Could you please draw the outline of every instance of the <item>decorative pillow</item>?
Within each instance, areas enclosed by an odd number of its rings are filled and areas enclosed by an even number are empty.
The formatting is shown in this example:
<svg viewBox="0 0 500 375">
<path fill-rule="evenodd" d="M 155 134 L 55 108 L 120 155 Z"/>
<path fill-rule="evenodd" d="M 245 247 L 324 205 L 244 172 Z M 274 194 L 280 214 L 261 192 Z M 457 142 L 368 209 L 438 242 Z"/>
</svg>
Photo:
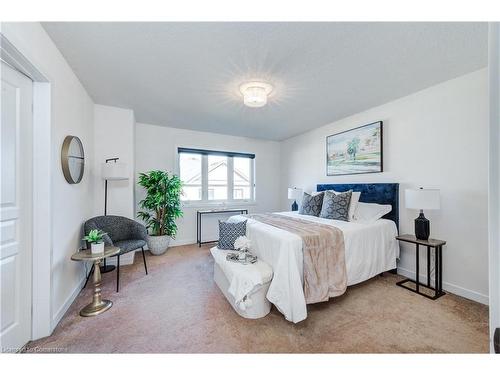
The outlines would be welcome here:
<svg viewBox="0 0 500 375">
<path fill-rule="evenodd" d="M 351 199 L 350 201 L 349 208 L 348 221 L 354 221 L 355 219 L 355 214 L 357 207 L 361 194 L 361 192 L 355 192 L 353 191 L 351 195 Z M 341 194 L 341 192 L 334 191 L 336 195 L 337 194 Z"/>
<path fill-rule="evenodd" d="M 237 222 L 229 222 L 219 221 L 219 237 L 218 248 L 228 250 L 235 250 L 234 245 L 236 239 L 241 236 L 246 236 L 246 226 L 247 220 Z"/>
<path fill-rule="evenodd" d="M 317 194 L 313 195 L 306 193 L 303 194 L 302 202 L 300 207 L 299 214 L 317 216 L 319 216 L 322 208 L 324 193 L 322 192 Z"/>
<path fill-rule="evenodd" d="M 392 211 L 392 205 L 384 205 L 373 203 L 369 203 L 359 202 L 356 210 L 355 217 L 355 221 L 365 223 L 371 223 L 381 218 L 388 213 Z"/>
<path fill-rule="evenodd" d="M 348 221 L 349 217 L 349 208 L 352 192 L 350 189 L 349 191 L 337 194 L 332 191 L 325 191 L 320 217 L 324 218 L 337 220 Z"/>
</svg>

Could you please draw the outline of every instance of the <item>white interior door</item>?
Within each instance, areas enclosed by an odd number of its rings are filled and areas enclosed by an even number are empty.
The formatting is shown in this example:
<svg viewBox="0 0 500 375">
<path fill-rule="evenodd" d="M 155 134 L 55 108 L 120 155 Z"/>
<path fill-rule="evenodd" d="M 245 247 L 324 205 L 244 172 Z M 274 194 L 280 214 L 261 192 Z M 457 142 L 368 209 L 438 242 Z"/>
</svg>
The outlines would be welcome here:
<svg viewBox="0 0 500 375">
<path fill-rule="evenodd" d="M 1 160 L 0 186 L 1 190 L 0 209 L 0 306 L 0 346 L 2 351 L 18 351 L 31 339 L 31 304 L 32 288 L 31 284 L 32 272 L 32 150 L 32 80 L 1 62 L 1 131 L 0 140 L 1 150 L 0 154 Z"/>
</svg>

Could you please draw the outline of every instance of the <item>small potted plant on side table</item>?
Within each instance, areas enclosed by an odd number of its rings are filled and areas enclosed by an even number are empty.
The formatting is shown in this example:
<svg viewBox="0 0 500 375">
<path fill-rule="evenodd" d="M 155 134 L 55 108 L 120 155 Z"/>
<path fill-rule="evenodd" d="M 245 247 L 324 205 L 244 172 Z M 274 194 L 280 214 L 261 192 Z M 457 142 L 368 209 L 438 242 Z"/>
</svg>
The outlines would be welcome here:
<svg viewBox="0 0 500 375">
<path fill-rule="evenodd" d="M 102 231 L 97 229 L 92 229 L 83 239 L 87 241 L 91 244 L 91 253 L 94 254 L 100 254 L 104 252 L 104 242 L 103 238 L 106 233 Z"/>
</svg>

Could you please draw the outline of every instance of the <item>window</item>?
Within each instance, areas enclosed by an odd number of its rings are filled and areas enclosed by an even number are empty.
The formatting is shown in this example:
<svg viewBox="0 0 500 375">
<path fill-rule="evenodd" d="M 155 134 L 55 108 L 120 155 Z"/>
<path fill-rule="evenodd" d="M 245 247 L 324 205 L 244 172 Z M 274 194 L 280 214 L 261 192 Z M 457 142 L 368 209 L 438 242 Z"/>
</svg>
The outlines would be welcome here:
<svg viewBox="0 0 500 375">
<path fill-rule="evenodd" d="M 183 194 L 182 198 L 186 200 L 202 200 L 202 181 L 201 177 L 202 171 L 202 156 L 194 154 L 182 153 L 179 156 L 179 165 L 183 167 L 180 170 L 180 178 L 183 183 Z"/>
<path fill-rule="evenodd" d="M 208 168 L 208 200 L 227 200 L 228 196 L 228 156 L 209 155 L 207 156 Z"/>
<path fill-rule="evenodd" d="M 254 161 L 255 155 L 242 153 L 179 148 L 178 150 L 179 172 L 180 177 L 183 183 L 183 194 L 180 198 L 184 201 L 215 202 L 248 201 L 254 200 Z"/>
<path fill-rule="evenodd" d="M 251 199 L 251 168 L 253 164 L 253 159 L 238 157 L 233 157 L 233 199 L 237 200 L 240 199 Z"/>
</svg>

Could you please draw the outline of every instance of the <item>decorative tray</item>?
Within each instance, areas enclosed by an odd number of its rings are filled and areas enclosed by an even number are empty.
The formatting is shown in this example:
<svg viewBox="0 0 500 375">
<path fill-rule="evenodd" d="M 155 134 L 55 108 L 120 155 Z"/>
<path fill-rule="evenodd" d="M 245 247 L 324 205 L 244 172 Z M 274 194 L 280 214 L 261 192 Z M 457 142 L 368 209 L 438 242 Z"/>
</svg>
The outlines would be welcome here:
<svg viewBox="0 0 500 375">
<path fill-rule="evenodd" d="M 226 256 L 226 260 L 244 265 L 252 264 L 256 262 L 257 260 L 257 256 L 247 253 L 244 260 L 239 259 L 238 257 L 238 253 L 230 253 Z"/>
</svg>

